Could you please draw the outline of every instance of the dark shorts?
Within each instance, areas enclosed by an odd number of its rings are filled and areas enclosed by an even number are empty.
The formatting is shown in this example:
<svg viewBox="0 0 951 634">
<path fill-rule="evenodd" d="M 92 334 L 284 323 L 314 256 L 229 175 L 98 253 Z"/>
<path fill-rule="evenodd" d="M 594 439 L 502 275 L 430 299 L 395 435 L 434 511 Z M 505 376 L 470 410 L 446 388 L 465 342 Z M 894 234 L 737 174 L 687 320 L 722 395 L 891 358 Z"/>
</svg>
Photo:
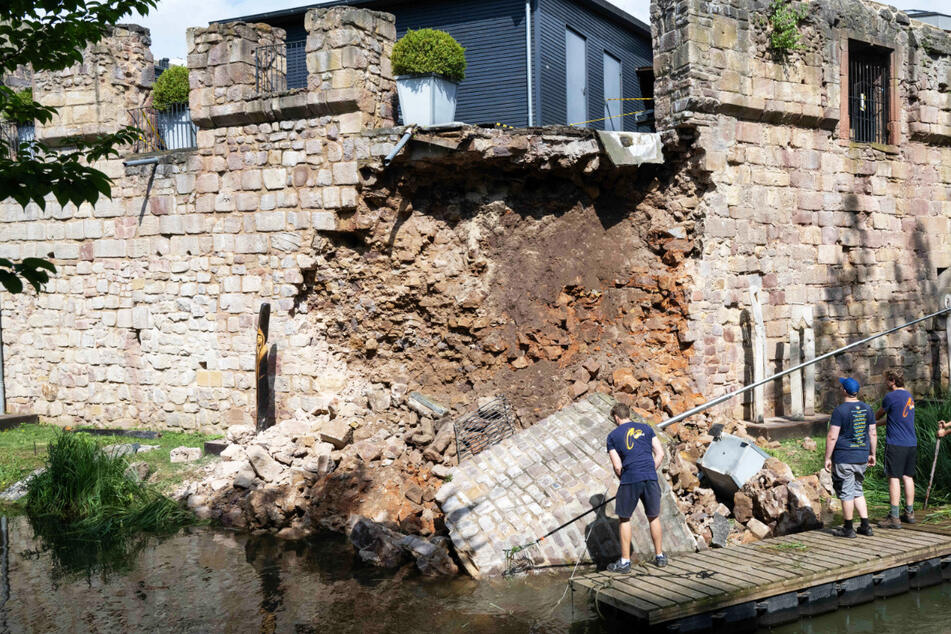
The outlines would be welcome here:
<svg viewBox="0 0 951 634">
<path fill-rule="evenodd" d="M 884 466 L 885 474 L 890 478 L 898 478 L 903 476 L 914 477 L 916 468 L 917 450 L 916 446 L 907 447 L 901 446 L 886 445 L 884 456 Z"/>
<path fill-rule="evenodd" d="M 645 514 L 649 518 L 658 517 L 660 510 L 660 501 L 661 495 L 658 480 L 647 480 L 628 484 L 621 484 L 618 489 L 615 505 L 615 510 L 618 517 L 622 519 L 627 519 L 631 517 L 639 501 L 643 502 Z"/>
</svg>

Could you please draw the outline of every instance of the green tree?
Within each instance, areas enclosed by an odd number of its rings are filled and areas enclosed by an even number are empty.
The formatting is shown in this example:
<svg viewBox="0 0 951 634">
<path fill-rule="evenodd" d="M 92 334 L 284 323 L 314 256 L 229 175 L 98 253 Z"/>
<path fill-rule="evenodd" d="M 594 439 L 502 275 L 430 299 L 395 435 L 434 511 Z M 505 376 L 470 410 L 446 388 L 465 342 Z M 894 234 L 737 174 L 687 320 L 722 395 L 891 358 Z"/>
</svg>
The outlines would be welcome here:
<svg viewBox="0 0 951 634">
<path fill-rule="evenodd" d="M 4 0 L 0 5 L 0 77 L 4 77 L 24 65 L 36 72 L 61 70 L 82 61 L 84 49 L 104 38 L 109 27 L 134 12 L 145 14 L 157 5 L 157 0 Z M 15 142 L 0 136 L 0 200 L 12 198 L 23 207 L 32 202 L 45 209 L 46 196 L 51 195 L 62 205 L 72 202 L 77 206 L 84 202 L 95 204 L 100 196 L 111 197 L 111 180 L 91 165 L 104 158 L 117 156 L 119 147 L 134 140 L 137 130 L 129 127 L 91 140 L 70 139 L 65 145 L 69 149 L 55 149 L 36 141 L 16 147 Z M 18 261 L 0 258 L 0 283 L 11 293 L 22 292 L 24 279 L 38 291 L 48 282 L 50 273 L 55 273 L 53 262 L 40 258 L 28 258 Z M 10 121 L 28 121 L 49 122 L 56 111 L 33 100 L 31 96 L 23 99 L 13 88 L 0 84 L 0 118 Z"/>
</svg>

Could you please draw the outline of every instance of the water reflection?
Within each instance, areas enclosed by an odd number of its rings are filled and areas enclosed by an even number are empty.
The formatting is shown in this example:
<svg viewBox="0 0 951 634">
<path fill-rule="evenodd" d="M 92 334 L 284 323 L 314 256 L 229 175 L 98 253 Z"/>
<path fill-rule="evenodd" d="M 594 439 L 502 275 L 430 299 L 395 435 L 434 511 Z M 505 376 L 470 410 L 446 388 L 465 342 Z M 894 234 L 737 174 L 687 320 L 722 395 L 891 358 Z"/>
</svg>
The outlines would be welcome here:
<svg viewBox="0 0 951 634">
<path fill-rule="evenodd" d="M 0 633 L 29 631 L 82 632 L 140 631 L 145 632 L 283 632 L 386 633 L 443 632 L 465 634 L 473 632 L 598 634 L 632 630 L 632 623 L 600 620 L 585 594 L 563 596 L 567 574 L 543 574 L 478 582 L 466 577 L 438 581 L 422 578 L 411 565 L 393 573 L 360 564 L 343 536 L 330 533 L 305 541 L 287 543 L 269 536 L 238 535 L 204 527 L 186 529 L 171 537 L 152 539 L 130 555 L 122 568 L 94 565 L 83 574 L 62 564 L 88 560 L 90 553 L 62 558 L 63 553 L 44 546 L 44 537 L 22 515 L 0 523 L 2 554 L 0 561 Z M 778 633 L 861 632 L 946 632 L 951 621 L 951 585 L 947 584 L 803 621 L 773 630 Z"/>
</svg>

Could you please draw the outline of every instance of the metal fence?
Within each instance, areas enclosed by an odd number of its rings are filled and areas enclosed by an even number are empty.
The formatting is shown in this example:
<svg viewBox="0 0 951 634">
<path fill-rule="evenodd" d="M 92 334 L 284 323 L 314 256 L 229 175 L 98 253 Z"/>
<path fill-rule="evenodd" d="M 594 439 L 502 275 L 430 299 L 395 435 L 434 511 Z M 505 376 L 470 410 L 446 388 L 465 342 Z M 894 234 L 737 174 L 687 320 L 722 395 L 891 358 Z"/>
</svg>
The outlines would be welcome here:
<svg viewBox="0 0 951 634">
<path fill-rule="evenodd" d="M 499 396 L 477 410 L 465 416 L 454 424 L 458 458 L 460 462 L 465 458 L 473 456 L 496 444 L 515 433 L 514 416 L 510 405 L 503 396 Z"/>
<path fill-rule="evenodd" d="M 152 107 L 142 107 L 129 110 L 133 126 L 137 127 L 141 133 L 133 146 L 133 152 L 144 152 L 167 151 L 193 148 L 197 146 L 197 128 L 192 122 L 188 104 L 175 104 L 163 110 L 157 110 Z"/>
<path fill-rule="evenodd" d="M 299 88 L 306 88 L 307 84 L 306 47 L 306 40 L 294 40 L 287 43 L 262 46 L 257 47 L 255 51 L 256 79 L 256 93 L 261 94 L 277 94 Z"/>
</svg>

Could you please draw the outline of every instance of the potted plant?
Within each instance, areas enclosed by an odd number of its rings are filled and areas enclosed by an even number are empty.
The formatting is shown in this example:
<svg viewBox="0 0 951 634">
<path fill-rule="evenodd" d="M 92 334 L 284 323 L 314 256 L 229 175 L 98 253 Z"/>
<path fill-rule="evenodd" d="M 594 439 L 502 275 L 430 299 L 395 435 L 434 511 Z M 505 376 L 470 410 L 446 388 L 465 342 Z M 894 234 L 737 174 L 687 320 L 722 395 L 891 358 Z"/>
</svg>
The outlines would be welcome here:
<svg viewBox="0 0 951 634">
<path fill-rule="evenodd" d="M 188 108 L 189 92 L 189 77 L 188 68 L 183 66 L 171 66 L 157 78 L 153 87 L 153 107 L 156 112 L 156 122 L 157 132 L 162 140 L 164 148 L 169 150 L 190 147 L 192 134 L 190 113 Z"/>
<path fill-rule="evenodd" d="M 465 50 L 449 33 L 431 29 L 409 30 L 393 47 L 392 64 L 396 79 L 400 108 L 404 125 L 433 125 L 452 122 L 455 117 L 457 85 L 465 76 Z"/>
</svg>

